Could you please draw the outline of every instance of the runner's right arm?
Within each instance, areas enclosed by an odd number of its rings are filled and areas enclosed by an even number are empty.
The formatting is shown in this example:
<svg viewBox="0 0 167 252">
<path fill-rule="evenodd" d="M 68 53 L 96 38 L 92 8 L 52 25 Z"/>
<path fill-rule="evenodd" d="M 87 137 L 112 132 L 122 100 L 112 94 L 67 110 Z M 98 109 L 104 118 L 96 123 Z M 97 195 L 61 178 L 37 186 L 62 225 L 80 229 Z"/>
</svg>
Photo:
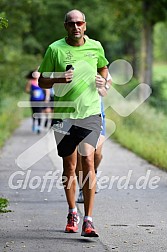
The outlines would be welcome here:
<svg viewBox="0 0 167 252">
<path fill-rule="evenodd" d="M 57 84 L 61 84 L 62 82 L 62 84 L 66 83 L 68 84 L 71 80 L 72 82 L 73 74 L 73 69 L 72 71 L 71 69 L 67 71 L 62 74 L 62 77 L 58 77 L 54 78 L 43 77 L 42 74 L 40 75 L 39 80 L 39 85 L 41 88 L 48 89 L 52 88 L 53 85 L 57 83 Z"/>
</svg>

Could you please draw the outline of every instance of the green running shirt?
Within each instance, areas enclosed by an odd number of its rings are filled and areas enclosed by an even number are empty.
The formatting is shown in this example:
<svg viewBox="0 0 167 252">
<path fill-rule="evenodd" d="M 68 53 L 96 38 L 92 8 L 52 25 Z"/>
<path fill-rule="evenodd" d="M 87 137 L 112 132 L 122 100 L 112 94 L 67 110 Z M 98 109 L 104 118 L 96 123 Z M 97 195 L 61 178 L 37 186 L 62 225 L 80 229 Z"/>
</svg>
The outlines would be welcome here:
<svg viewBox="0 0 167 252">
<path fill-rule="evenodd" d="M 55 77 L 61 76 L 61 73 L 66 72 L 66 65 L 72 65 L 74 68 L 74 73 L 72 83 L 60 84 L 55 83 L 53 86 L 55 94 L 54 101 L 55 99 L 54 108 L 54 118 L 58 118 L 63 119 L 67 118 L 76 119 L 82 119 L 92 115 L 99 114 L 101 113 L 101 106 L 98 92 L 97 91 L 95 83 L 95 77 L 97 74 L 97 69 L 106 66 L 108 62 L 104 55 L 104 51 L 100 43 L 100 42 L 90 39 L 86 39 L 84 45 L 80 46 L 71 46 L 67 44 L 65 38 L 63 38 L 51 44 L 48 48 L 45 55 L 41 65 L 40 64 L 39 72 L 43 73 L 43 76 L 48 77 L 52 76 Z"/>
</svg>

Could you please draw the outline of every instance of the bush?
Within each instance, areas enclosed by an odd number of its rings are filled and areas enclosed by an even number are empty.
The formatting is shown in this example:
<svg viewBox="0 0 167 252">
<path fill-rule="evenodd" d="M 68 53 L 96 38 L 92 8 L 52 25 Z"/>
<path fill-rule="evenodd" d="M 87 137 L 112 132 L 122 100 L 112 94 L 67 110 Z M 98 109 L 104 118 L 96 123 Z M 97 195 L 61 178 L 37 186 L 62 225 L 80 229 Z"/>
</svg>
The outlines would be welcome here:
<svg viewBox="0 0 167 252">
<path fill-rule="evenodd" d="M 157 79 L 153 81 L 152 88 L 152 94 L 150 98 L 149 99 L 149 103 L 159 111 L 163 111 L 166 115 L 167 113 L 167 87 L 166 89 L 167 83 L 167 79 L 166 77 L 162 77 L 164 78 Z"/>
</svg>

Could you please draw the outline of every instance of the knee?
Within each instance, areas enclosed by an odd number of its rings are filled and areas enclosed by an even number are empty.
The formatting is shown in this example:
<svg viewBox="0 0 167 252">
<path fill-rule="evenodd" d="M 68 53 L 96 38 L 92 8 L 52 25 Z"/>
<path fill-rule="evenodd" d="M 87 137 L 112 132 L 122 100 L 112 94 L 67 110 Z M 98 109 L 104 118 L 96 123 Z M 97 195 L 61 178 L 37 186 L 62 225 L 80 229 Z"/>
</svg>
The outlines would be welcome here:
<svg viewBox="0 0 167 252">
<path fill-rule="evenodd" d="M 83 171 L 89 172 L 90 171 L 94 171 L 94 158 L 89 156 L 84 157 L 86 156 L 82 157 L 82 167 Z"/>
<path fill-rule="evenodd" d="M 63 168 L 63 175 L 73 175 L 71 176 L 75 175 L 75 173 L 76 165 L 71 163 L 67 164 L 69 165 L 64 165 Z"/>
</svg>

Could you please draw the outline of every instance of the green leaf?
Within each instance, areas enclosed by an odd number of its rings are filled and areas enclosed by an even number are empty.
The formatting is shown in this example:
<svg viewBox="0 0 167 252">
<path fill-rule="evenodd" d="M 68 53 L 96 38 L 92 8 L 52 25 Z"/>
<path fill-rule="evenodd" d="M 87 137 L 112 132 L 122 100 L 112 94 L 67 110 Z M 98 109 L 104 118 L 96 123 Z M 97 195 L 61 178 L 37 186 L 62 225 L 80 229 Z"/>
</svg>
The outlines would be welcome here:
<svg viewBox="0 0 167 252">
<path fill-rule="evenodd" d="M 0 17 L 0 29 L 7 28 L 8 26 L 8 20 L 6 18 L 2 17 Z"/>
</svg>

